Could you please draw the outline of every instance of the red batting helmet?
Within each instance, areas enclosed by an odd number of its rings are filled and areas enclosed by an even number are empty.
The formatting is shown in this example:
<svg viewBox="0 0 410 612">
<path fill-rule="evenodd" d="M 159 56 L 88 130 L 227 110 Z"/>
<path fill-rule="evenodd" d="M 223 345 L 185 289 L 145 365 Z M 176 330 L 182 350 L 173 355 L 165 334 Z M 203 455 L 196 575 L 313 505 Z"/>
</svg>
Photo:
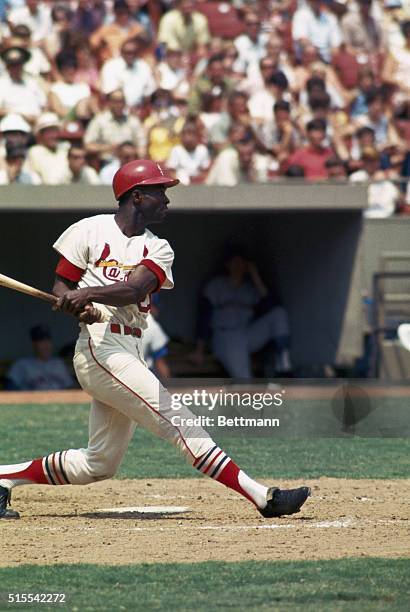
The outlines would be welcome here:
<svg viewBox="0 0 410 612">
<path fill-rule="evenodd" d="M 113 189 L 116 199 L 119 200 L 122 195 L 134 187 L 152 185 L 163 185 L 167 187 L 171 187 L 178 184 L 180 180 L 165 176 L 163 171 L 159 165 L 151 160 L 139 159 L 125 164 L 118 169 L 113 178 Z"/>
</svg>

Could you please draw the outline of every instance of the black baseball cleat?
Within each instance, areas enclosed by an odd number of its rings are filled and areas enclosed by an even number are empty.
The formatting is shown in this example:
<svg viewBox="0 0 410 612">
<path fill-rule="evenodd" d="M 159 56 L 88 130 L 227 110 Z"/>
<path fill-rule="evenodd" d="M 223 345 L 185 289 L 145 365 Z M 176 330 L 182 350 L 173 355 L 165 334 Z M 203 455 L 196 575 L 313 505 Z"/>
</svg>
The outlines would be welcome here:
<svg viewBox="0 0 410 612">
<path fill-rule="evenodd" d="M 19 513 L 7 507 L 10 503 L 11 494 L 11 490 L 0 485 L 0 519 L 19 519 L 20 517 Z"/>
<path fill-rule="evenodd" d="M 276 487 L 272 487 L 268 489 L 267 496 L 267 507 L 258 510 L 265 518 L 279 517 L 283 515 L 290 515 L 298 512 L 307 499 L 311 494 L 311 489 L 308 487 L 302 487 L 295 489 L 282 490 Z"/>
</svg>

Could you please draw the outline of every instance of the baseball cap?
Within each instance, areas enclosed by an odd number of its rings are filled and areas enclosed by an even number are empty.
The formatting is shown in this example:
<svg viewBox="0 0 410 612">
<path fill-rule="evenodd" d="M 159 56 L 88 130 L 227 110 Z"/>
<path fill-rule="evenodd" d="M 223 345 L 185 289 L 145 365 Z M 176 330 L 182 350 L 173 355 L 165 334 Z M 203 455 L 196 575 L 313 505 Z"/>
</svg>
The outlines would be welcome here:
<svg viewBox="0 0 410 612">
<path fill-rule="evenodd" d="M 44 112 L 38 119 L 35 128 L 35 132 L 36 134 L 42 130 L 51 127 L 56 127 L 60 128 L 60 121 L 58 117 L 55 113 L 49 112 Z"/>
<path fill-rule="evenodd" d="M 23 64 L 27 62 L 31 57 L 31 53 L 27 50 L 21 47 L 16 46 L 12 46 L 0 52 L 0 56 L 6 65 L 14 65 Z"/>
<path fill-rule="evenodd" d="M 39 325 L 32 327 L 30 330 L 30 336 L 32 341 L 38 341 L 46 339 L 51 339 L 51 336 L 49 328 L 43 325 Z"/>
<path fill-rule="evenodd" d="M 0 122 L 0 132 L 15 131 L 19 131 L 27 133 L 31 132 L 30 126 L 21 115 L 14 113 L 9 113 L 3 117 L 3 118 Z"/>
</svg>

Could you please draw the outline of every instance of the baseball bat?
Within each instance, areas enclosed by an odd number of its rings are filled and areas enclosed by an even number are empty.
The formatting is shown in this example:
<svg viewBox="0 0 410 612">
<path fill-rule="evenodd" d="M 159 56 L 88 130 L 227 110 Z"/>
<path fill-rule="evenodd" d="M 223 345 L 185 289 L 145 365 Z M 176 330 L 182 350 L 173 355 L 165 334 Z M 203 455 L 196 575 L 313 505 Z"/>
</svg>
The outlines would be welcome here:
<svg viewBox="0 0 410 612">
<path fill-rule="evenodd" d="M 5 287 L 28 295 L 34 297 L 41 299 L 51 304 L 55 304 L 58 298 L 53 295 L 40 290 L 2 274 L 0 274 L 0 285 Z M 99 311 L 100 316 L 99 318 L 99 322 L 105 322 L 110 318 Z"/>
</svg>

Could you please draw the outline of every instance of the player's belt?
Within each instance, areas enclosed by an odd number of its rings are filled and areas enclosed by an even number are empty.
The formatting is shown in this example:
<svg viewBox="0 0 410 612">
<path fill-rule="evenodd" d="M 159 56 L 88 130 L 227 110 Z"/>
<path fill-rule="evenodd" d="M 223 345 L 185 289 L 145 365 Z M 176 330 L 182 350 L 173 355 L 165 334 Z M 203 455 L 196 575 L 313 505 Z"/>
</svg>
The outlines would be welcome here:
<svg viewBox="0 0 410 612">
<path fill-rule="evenodd" d="M 142 331 L 140 328 L 132 327 L 124 325 L 112 323 L 110 325 L 110 331 L 115 334 L 131 335 L 132 336 L 140 338 L 142 335 Z"/>
</svg>

